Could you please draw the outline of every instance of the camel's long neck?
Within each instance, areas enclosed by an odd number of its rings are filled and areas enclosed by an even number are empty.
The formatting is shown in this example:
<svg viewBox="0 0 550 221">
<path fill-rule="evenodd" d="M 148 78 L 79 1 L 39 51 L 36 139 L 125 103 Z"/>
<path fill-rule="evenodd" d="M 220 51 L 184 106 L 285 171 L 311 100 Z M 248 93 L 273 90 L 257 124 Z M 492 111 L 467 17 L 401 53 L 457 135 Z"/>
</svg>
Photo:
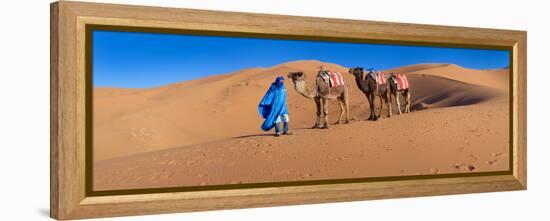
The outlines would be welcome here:
<svg viewBox="0 0 550 221">
<path fill-rule="evenodd" d="M 317 91 L 313 88 L 307 85 L 306 81 L 295 81 L 294 83 L 294 87 L 297 92 L 301 95 L 307 98 L 311 98 L 311 99 L 317 96 Z"/>
<path fill-rule="evenodd" d="M 357 84 L 362 91 L 365 92 L 369 91 L 369 87 L 367 83 L 366 82 L 366 81 L 362 74 L 361 76 L 356 76 L 355 79 Z"/>
</svg>

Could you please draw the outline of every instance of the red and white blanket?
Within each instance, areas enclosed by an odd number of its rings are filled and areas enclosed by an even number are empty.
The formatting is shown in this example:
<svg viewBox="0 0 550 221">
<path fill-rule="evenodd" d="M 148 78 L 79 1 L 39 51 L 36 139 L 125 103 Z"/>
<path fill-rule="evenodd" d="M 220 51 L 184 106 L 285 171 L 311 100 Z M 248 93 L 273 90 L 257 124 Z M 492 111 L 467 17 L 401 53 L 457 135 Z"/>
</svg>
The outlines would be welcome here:
<svg viewBox="0 0 550 221">
<path fill-rule="evenodd" d="M 386 84 L 387 82 L 386 78 L 385 78 L 383 73 L 379 71 L 375 73 L 377 74 L 376 81 L 377 81 L 379 85 Z"/>
<path fill-rule="evenodd" d="M 398 90 L 402 90 L 410 88 L 409 87 L 409 82 L 406 76 L 402 74 L 396 74 L 396 79 L 398 87 Z"/>
<path fill-rule="evenodd" d="M 329 74 L 330 78 L 330 85 L 331 87 L 335 87 L 341 85 L 345 85 L 345 84 L 344 80 L 342 76 L 339 72 L 327 71 L 325 71 Z"/>
</svg>

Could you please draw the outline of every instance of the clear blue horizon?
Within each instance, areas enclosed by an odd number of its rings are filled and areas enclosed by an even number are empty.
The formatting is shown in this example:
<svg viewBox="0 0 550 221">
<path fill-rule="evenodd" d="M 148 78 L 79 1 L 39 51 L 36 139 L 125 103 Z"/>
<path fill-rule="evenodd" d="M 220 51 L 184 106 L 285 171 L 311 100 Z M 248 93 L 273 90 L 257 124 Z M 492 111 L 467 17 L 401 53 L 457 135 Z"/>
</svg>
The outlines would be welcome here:
<svg viewBox="0 0 550 221">
<path fill-rule="evenodd" d="M 103 31 L 93 31 L 93 87 L 148 88 L 205 77 L 212 75 L 225 74 L 247 68 L 262 67 L 271 67 L 282 63 L 299 60 L 316 60 L 338 64 L 347 67 L 362 67 L 383 70 L 420 63 L 450 63 L 473 69 L 493 69 L 509 67 L 509 50 L 497 50 L 411 46 L 357 43 L 351 43 L 272 39 L 204 36 L 129 32 Z"/>
</svg>

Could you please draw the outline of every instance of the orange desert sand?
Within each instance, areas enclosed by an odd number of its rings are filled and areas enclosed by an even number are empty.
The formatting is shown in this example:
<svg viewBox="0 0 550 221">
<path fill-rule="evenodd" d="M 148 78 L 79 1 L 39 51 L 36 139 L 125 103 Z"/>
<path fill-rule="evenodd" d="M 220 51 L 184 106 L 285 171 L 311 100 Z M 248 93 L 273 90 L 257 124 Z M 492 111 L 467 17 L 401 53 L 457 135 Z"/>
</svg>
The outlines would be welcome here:
<svg viewBox="0 0 550 221">
<path fill-rule="evenodd" d="M 367 99 L 357 86 L 353 76 L 347 72 L 348 67 L 311 60 L 285 63 L 269 68 L 255 68 L 147 89 L 94 88 L 94 159 L 93 180 L 94 190 L 109 190 L 273 182 L 332 179 L 498 171 L 508 170 L 509 162 L 509 80 L 508 69 L 482 70 L 467 69 L 453 64 L 418 64 L 385 71 L 406 73 L 411 83 L 413 113 L 398 115 L 394 106 L 394 116 L 387 118 L 387 107 L 383 109 L 382 118 L 377 121 L 366 121 L 369 111 Z M 339 104 L 335 101 L 330 102 L 329 129 L 309 129 L 315 122 L 315 102 L 299 95 L 286 75 L 291 71 L 305 71 L 310 86 L 321 64 L 325 69 L 342 72 L 350 90 L 350 124 L 333 125 L 339 114 Z M 257 111 L 257 105 L 276 76 L 285 76 L 291 130 L 294 134 L 290 136 L 273 137 L 273 131 L 263 133 L 260 128 L 262 120 Z"/>
</svg>

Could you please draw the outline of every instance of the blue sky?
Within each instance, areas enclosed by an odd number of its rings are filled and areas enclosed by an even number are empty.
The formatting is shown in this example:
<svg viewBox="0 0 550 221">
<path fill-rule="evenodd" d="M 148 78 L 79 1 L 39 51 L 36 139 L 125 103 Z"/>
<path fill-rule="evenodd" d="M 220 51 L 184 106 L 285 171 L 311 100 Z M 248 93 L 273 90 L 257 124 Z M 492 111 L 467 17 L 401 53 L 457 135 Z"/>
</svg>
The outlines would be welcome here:
<svg viewBox="0 0 550 221">
<path fill-rule="evenodd" d="M 155 87 L 217 74 L 223 74 L 246 68 L 259 67 L 268 67 L 289 61 L 302 60 L 317 60 L 339 64 L 348 67 L 360 66 L 382 70 L 418 63 L 452 63 L 465 67 L 477 69 L 488 69 L 501 68 L 509 66 L 509 52 L 505 50 L 489 50 L 391 45 L 356 43 L 347 43 L 249 38 L 223 37 L 144 33 L 131 32 L 99 31 L 95 30 L 93 34 L 93 83 L 95 87 L 146 88 Z"/>
</svg>

